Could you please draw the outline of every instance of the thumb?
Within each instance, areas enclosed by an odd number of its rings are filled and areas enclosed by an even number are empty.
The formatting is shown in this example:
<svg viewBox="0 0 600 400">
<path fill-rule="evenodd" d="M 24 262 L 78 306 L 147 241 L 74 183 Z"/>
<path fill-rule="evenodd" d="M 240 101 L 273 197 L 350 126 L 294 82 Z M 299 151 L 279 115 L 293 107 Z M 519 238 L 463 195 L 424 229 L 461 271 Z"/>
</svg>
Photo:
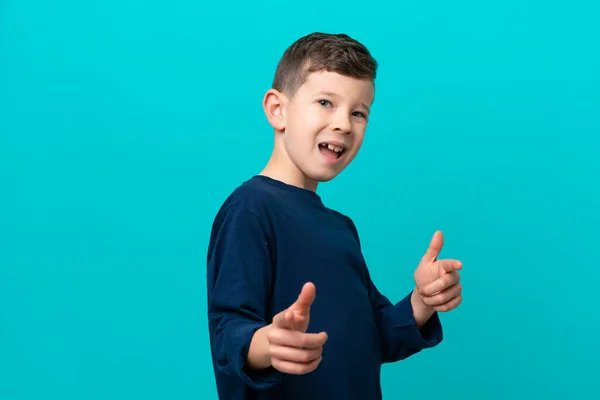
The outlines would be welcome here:
<svg viewBox="0 0 600 400">
<path fill-rule="evenodd" d="M 305 316 L 309 315 L 310 308 L 316 296 L 316 289 L 313 283 L 307 282 L 309 283 L 305 283 L 296 301 L 290 308 L 301 315 Z"/>
<path fill-rule="evenodd" d="M 440 253 L 442 249 L 444 241 L 443 235 L 441 231 L 436 231 L 433 236 L 431 240 L 428 248 L 426 252 L 422 258 L 431 261 L 435 260 Z"/>
</svg>

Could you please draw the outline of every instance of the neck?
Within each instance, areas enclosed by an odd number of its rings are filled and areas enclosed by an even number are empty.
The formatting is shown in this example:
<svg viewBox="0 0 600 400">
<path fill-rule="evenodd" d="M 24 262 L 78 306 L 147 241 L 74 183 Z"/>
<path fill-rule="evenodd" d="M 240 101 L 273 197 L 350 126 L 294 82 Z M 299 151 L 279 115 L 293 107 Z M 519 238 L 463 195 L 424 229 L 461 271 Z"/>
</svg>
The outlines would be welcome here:
<svg viewBox="0 0 600 400">
<path fill-rule="evenodd" d="M 276 138 L 273 151 L 267 164 L 259 174 L 265 176 L 278 180 L 287 184 L 295 186 L 315 192 L 317 188 L 317 182 L 307 177 L 292 161 L 286 151 L 282 143 Z"/>
</svg>

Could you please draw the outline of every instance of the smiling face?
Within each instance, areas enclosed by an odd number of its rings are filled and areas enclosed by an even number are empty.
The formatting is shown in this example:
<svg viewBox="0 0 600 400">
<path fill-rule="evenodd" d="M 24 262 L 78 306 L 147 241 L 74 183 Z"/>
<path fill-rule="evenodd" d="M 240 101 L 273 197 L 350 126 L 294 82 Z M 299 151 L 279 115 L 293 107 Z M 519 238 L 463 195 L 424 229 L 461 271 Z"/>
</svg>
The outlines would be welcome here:
<svg viewBox="0 0 600 400">
<path fill-rule="evenodd" d="M 272 176 L 285 182 L 315 191 L 318 182 L 326 182 L 337 176 L 356 156 L 362 145 L 374 96 L 374 86 L 372 81 L 349 77 L 333 72 L 321 71 L 311 73 L 290 99 L 273 89 L 266 93 L 264 105 L 269 121 L 276 131 L 275 146 L 269 170 Z"/>
</svg>

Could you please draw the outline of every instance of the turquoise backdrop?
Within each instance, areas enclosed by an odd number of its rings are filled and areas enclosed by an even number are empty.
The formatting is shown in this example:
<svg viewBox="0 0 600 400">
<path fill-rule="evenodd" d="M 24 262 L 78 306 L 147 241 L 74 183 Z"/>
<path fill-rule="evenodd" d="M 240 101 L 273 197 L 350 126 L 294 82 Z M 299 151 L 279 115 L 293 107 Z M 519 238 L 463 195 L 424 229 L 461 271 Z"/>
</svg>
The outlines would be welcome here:
<svg viewBox="0 0 600 400">
<path fill-rule="evenodd" d="M 368 263 L 378 287 L 395 302 L 412 289 L 412 273 L 436 228 L 447 235 L 443 256 L 463 260 L 464 302 L 459 309 L 442 316 L 445 330 L 444 344 L 400 363 L 384 366 L 382 383 L 385 399 L 555 399 L 600 397 L 600 319 L 598 311 L 600 196 L 600 5 L 593 1 L 489 1 L 318 2 L 98 1 L 55 1 L 1 0 L 0 5 L 0 400 L 60 399 L 217 399 L 209 355 L 206 314 L 205 261 L 210 224 L 219 204 L 234 187 L 260 170 L 270 154 L 272 135 L 260 105 L 283 50 L 297 38 L 312 31 L 345 32 L 365 43 L 380 63 L 377 96 L 364 147 L 355 162 L 338 179 L 318 189 L 326 204 L 352 216 L 360 231 Z"/>
</svg>

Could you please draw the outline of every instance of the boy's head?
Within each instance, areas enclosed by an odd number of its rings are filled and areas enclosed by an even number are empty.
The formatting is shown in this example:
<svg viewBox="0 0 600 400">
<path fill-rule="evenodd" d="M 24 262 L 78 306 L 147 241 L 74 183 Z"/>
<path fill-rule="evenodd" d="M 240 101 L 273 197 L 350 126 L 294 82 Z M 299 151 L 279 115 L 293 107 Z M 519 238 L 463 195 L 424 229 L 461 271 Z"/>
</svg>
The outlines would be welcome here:
<svg viewBox="0 0 600 400">
<path fill-rule="evenodd" d="M 374 99 L 374 84 L 378 64 L 364 45 L 344 34 L 314 33 L 301 38 L 286 49 L 278 65 L 272 87 L 265 95 L 263 104 L 268 120 L 276 131 L 275 146 L 269 168 L 271 174 L 292 184 L 314 190 L 318 182 L 331 180 L 338 174 L 354 159 L 362 144 L 369 117 L 370 108 Z"/>
</svg>

